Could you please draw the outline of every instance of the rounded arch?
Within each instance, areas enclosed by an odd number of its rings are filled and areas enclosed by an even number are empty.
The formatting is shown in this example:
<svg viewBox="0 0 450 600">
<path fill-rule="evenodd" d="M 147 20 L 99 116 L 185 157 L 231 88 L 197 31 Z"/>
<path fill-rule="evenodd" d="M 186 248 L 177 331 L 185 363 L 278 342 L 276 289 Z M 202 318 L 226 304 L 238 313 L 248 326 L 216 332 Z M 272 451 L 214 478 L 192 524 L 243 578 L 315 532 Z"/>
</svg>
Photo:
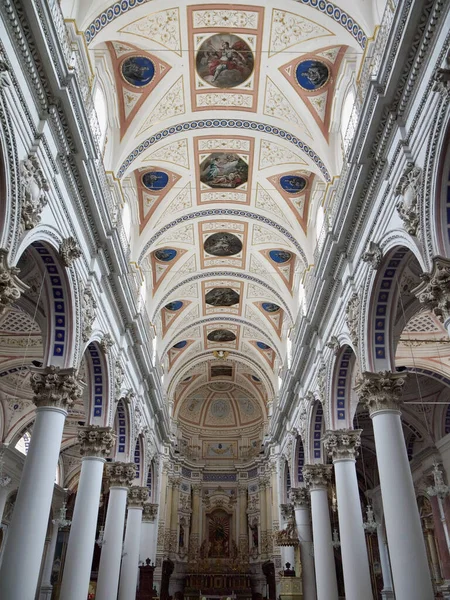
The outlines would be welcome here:
<svg viewBox="0 0 450 600">
<path fill-rule="evenodd" d="M 95 425 L 106 426 L 109 421 L 110 408 L 112 401 L 111 369 L 107 357 L 101 348 L 97 340 L 94 339 L 88 343 L 83 356 L 85 360 L 87 381 L 87 394 L 86 398 L 87 402 L 85 406 L 86 422 L 90 425 Z"/>
<path fill-rule="evenodd" d="M 356 361 L 356 356 L 350 345 L 345 344 L 339 351 L 335 361 L 332 378 L 331 403 L 331 411 L 330 420 L 332 429 L 350 428 L 352 419 L 351 408 L 352 376 Z"/>
<path fill-rule="evenodd" d="M 299 487 L 304 484 L 303 472 L 303 468 L 305 464 L 305 450 L 302 438 L 299 435 L 296 440 L 295 448 L 293 458 L 293 480 L 295 480 L 295 485 Z"/>
<path fill-rule="evenodd" d="M 318 400 L 314 400 L 311 406 L 308 423 L 307 434 L 308 463 L 322 463 L 326 462 L 323 447 L 322 438 L 325 431 L 325 417 L 322 403 Z"/>
<path fill-rule="evenodd" d="M 125 462 L 129 461 L 131 454 L 131 422 L 129 405 L 124 402 L 122 398 L 117 402 L 117 406 L 114 421 L 114 430 L 117 437 L 116 438 L 115 448 L 113 454 L 115 460 Z"/>
<path fill-rule="evenodd" d="M 133 457 L 136 468 L 134 484 L 137 485 L 144 485 L 145 478 L 144 471 L 144 442 L 142 434 L 137 436 L 137 437 L 134 449 L 134 457 Z"/>
</svg>

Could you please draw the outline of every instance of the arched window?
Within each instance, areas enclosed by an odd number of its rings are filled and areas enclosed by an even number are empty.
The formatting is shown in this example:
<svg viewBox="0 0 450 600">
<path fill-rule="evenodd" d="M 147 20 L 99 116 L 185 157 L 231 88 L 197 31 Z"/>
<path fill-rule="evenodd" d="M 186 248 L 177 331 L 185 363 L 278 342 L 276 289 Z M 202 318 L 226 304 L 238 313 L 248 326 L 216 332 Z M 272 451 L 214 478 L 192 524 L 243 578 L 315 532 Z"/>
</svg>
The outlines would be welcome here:
<svg viewBox="0 0 450 600">
<path fill-rule="evenodd" d="M 98 83 L 95 90 L 94 99 L 94 106 L 96 113 L 100 129 L 100 138 L 98 141 L 100 149 L 103 150 L 105 142 L 107 127 L 108 123 L 107 114 L 107 107 L 106 102 L 105 95 L 100 85 Z"/>
</svg>

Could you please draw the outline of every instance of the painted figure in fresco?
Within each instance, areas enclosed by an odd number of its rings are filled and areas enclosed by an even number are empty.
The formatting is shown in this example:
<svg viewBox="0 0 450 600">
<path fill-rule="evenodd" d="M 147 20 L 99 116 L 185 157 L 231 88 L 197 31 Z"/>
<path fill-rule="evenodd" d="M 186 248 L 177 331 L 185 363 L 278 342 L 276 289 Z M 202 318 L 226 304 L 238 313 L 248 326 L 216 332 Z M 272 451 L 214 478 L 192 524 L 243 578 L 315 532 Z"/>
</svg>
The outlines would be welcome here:
<svg viewBox="0 0 450 600">
<path fill-rule="evenodd" d="M 215 87 L 224 88 L 234 87 L 241 84 L 249 77 L 253 70 L 254 62 L 253 54 L 247 43 L 242 39 L 234 35 L 221 33 L 213 36 L 204 42 L 201 46 L 197 55 L 196 64 L 198 74 Z"/>
<path fill-rule="evenodd" d="M 314 91 L 319 89 L 326 84 L 330 76 L 330 72 L 326 64 L 320 61 L 308 59 L 299 63 L 296 69 L 296 77 L 299 84 L 305 89 L 309 91 Z"/>
<path fill-rule="evenodd" d="M 207 238 L 204 243 L 204 248 L 207 253 L 217 256 L 231 256 L 239 253 L 242 249 L 242 241 L 236 236 L 227 232 L 220 232 L 212 235 Z"/>
<path fill-rule="evenodd" d="M 200 170 L 200 178 L 203 183 L 214 188 L 235 188 L 247 182 L 248 178 L 248 166 L 242 158 L 238 154 L 226 153 L 214 153 L 209 156 L 201 163 Z"/>
</svg>

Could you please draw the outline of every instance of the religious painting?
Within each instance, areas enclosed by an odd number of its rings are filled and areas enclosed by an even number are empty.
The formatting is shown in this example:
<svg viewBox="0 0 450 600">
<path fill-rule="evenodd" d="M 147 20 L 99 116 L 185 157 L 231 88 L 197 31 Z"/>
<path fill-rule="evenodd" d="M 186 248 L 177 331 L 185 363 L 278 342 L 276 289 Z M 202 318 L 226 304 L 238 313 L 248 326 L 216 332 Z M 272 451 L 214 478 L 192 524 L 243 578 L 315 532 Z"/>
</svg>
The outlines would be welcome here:
<svg viewBox="0 0 450 600">
<path fill-rule="evenodd" d="M 211 377 L 231 377 L 232 375 L 232 368 L 231 366 L 221 365 L 215 365 L 211 366 Z"/>
<path fill-rule="evenodd" d="M 207 336 L 207 339 L 212 342 L 232 342 L 236 340 L 236 335 L 231 331 L 223 329 L 219 329 L 210 332 Z"/>
<path fill-rule="evenodd" d="M 209 254 L 216 256 L 230 256 L 235 255 L 242 251 L 242 242 L 236 235 L 225 232 L 220 232 L 212 235 L 207 238 L 204 243 L 204 250 Z"/>
<path fill-rule="evenodd" d="M 254 58 L 253 53 L 247 43 L 242 39 L 236 35 L 225 33 L 218 33 L 205 40 L 199 48 L 196 58 L 196 69 L 199 76 L 205 81 L 211 85 L 218 88 L 232 88 L 240 85 L 246 81 L 253 72 L 254 64 Z"/>
<path fill-rule="evenodd" d="M 306 179 L 300 176 L 296 175 L 285 175 L 280 178 L 280 184 L 283 189 L 289 194 L 294 195 L 301 193 L 306 187 L 307 183 Z"/>
<path fill-rule="evenodd" d="M 135 87 L 143 87 L 149 84 L 153 79 L 155 72 L 155 68 L 153 62 L 148 57 L 142 56 L 131 56 L 123 61 L 121 65 L 121 74 L 127 83 Z"/>
<path fill-rule="evenodd" d="M 297 65 L 295 74 L 298 84 L 305 90 L 311 92 L 316 91 L 323 87 L 328 81 L 330 77 L 330 71 L 327 65 L 320 61 L 312 59 L 304 60 Z"/>
<path fill-rule="evenodd" d="M 209 557 L 214 558 L 223 558 L 229 556 L 230 540 L 230 523 L 231 517 L 228 513 L 221 509 L 217 509 L 208 517 L 208 535 Z"/>
<path fill-rule="evenodd" d="M 163 171 L 149 171 L 144 173 L 142 177 L 142 183 L 144 187 L 153 192 L 158 192 L 164 189 L 167 185 L 169 181 L 169 175 Z"/>
<path fill-rule="evenodd" d="M 207 292 L 205 296 L 205 302 L 210 305 L 217 306 L 232 306 L 239 303 L 240 298 L 238 293 L 234 290 L 230 288 L 224 287 L 222 288 L 214 288 Z"/>
<path fill-rule="evenodd" d="M 282 250 L 271 250 L 269 253 L 270 258 L 275 262 L 278 263 L 283 263 L 287 262 L 292 258 L 292 254 L 290 252 Z"/>
<path fill-rule="evenodd" d="M 233 189 L 245 184 L 248 180 L 248 165 L 237 153 L 215 152 L 204 159 L 200 166 L 200 179 L 202 183 L 213 188 L 229 188 Z"/>
<path fill-rule="evenodd" d="M 276 305 L 278 304 L 267 302 L 263 302 L 262 305 L 263 310 L 270 313 L 274 313 L 280 310 L 280 306 Z"/>
<path fill-rule="evenodd" d="M 181 301 L 173 301 L 171 302 L 170 302 L 164 307 L 165 309 L 173 312 L 181 309 L 183 305 L 183 302 Z"/>
<path fill-rule="evenodd" d="M 176 256 L 178 252 L 174 249 L 168 248 L 162 248 L 164 249 L 159 249 L 154 252 L 154 255 L 157 260 L 164 262 L 169 262 L 173 260 Z"/>
</svg>

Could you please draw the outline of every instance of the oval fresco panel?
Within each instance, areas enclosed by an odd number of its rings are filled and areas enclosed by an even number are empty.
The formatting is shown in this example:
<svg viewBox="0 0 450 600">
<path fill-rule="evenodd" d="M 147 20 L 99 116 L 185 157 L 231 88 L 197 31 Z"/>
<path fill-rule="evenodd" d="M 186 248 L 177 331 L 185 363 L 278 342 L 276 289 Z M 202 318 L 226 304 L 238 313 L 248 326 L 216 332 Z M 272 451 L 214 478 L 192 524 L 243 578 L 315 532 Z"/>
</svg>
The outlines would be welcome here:
<svg viewBox="0 0 450 600">
<path fill-rule="evenodd" d="M 304 90 L 312 92 L 320 89 L 329 81 L 330 75 L 329 69 L 325 63 L 317 60 L 309 59 L 302 61 L 297 65 L 295 73 L 296 79 L 298 83 Z"/>
<path fill-rule="evenodd" d="M 121 73 L 126 82 L 135 87 L 143 87 L 149 84 L 153 79 L 155 72 L 155 68 L 153 62 L 148 57 L 140 56 L 132 56 L 124 60 L 121 65 Z"/>
<path fill-rule="evenodd" d="M 196 60 L 196 70 L 199 76 L 210 85 L 219 88 L 232 88 L 240 85 L 246 81 L 253 72 L 254 64 L 254 55 L 248 44 L 241 38 L 233 34 L 221 32 L 214 35 L 206 39 L 201 45 L 197 53 Z"/>
<path fill-rule="evenodd" d="M 280 178 L 280 184 L 284 191 L 288 193 L 293 195 L 301 193 L 306 187 L 307 183 L 306 179 L 300 176 L 296 175 L 285 175 Z"/>
<path fill-rule="evenodd" d="M 271 347 L 266 344 L 258 341 L 256 344 L 258 347 L 259 348 L 263 350 L 269 350 L 270 348 Z"/>
<path fill-rule="evenodd" d="M 187 341 L 185 340 L 179 342 L 174 345 L 173 346 L 174 349 L 180 349 L 184 348 L 187 344 Z"/>
<path fill-rule="evenodd" d="M 183 302 L 181 301 L 173 301 L 169 303 L 164 307 L 164 308 L 170 311 L 178 311 L 183 306 Z"/>
<path fill-rule="evenodd" d="M 263 310 L 264 310 L 267 312 L 272 313 L 276 312 L 281 309 L 280 308 L 277 304 L 268 302 L 263 302 L 262 305 Z"/>
<path fill-rule="evenodd" d="M 236 340 L 236 335 L 231 331 L 223 329 L 219 329 L 210 332 L 207 336 L 207 339 L 212 342 L 232 342 Z"/>
<path fill-rule="evenodd" d="M 172 260 L 176 257 L 177 253 L 178 252 L 174 249 L 169 248 L 165 248 L 163 249 L 159 249 L 154 252 L 154 254 L 155 258 L 159 260 L 159 261 L 168 262 Z"/>
<path fill-rule="evenodd" d="M 207 292 L 205 296 L 205 302 L 210 305 L 217 306 L 231 306 L 239 303 L 240 298 L 238 293 L 234 290 L 230 288 L 214 288 Z"/>
<path fill-rule="evenodd" d="M 272 260 L 277 263 L 283 263 L 287 262 L 291 259 L 292 255 L 290 252 L 282 250 L 271 250 L 270 252 L 269 250 L 269 255 Z"/>
<path fill-rule="evenodd" d="M 167 185 L 169 181 L 169 175 L 163 171 L 150 171 L 143 174 L 142 179 L 142 184 L 149 190 L 154 192 L 158 192 L 164 189 Z"/>
<path fill-rule="evenodd" d="M 213 188 L 230 188 L 234 189 L 248 181 L 248 165 L 237 153 L 216 152 L 211 154 L 203 160 L 200 166 L 200 178 L 201 182 Z"/>
<path fill-rule="evenodd" d="M 204 243 L 204 250 L 209 254 L 216 256 L 230 256 L 235 255 L 242 251 L 242 243 L 240 239 L 233 234 L 225 232 L 220 232 L 212 235 L 207 238 Z"/>
</svg>

